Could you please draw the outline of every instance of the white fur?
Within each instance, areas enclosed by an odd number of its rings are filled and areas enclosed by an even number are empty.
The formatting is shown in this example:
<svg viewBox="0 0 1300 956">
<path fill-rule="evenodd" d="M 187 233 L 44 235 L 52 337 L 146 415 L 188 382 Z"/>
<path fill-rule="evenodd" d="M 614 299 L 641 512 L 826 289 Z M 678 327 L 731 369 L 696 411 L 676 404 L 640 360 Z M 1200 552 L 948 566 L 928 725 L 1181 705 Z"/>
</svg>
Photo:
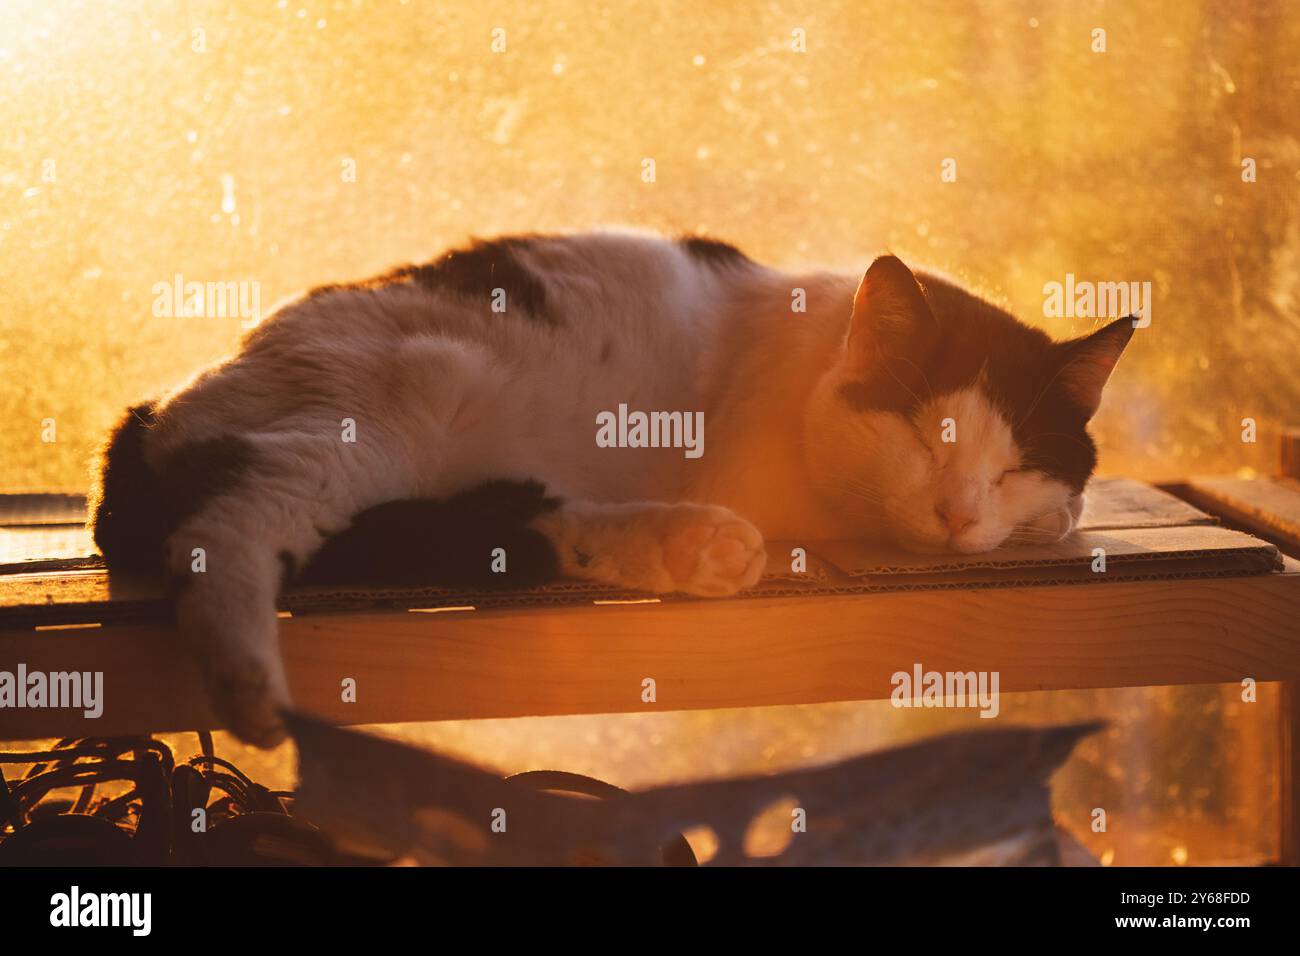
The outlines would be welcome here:
<svg viewBox="0 0 1300 956">
<path fill-rule="evenodd" d="M 834 370 L 822 381 L 808 415 L 821 424 L 809 424 L 810 479 L 829 500 L 838 500 L 851 536 L 871 536 L 883 527 L 898 542 L 913 551 L 978 553 L 996 548 L 1020 528 L 1026 536 L 1059 538 L 1073 529 L 1078 507 L 1071 516 L 1071 490 L 1066 484 L 1032 471 L 1020 471 L 1021 456 L 1009 424 L 978 385 L 924 400 L 910 419 L 887 411 L 834 415 L 832 391 L 840 380 Z M 971 522 L 955 534 L 940 512 L 968 514 Z"/>
<path fill-rule="evenodd" d="M 176 531 L 168 545 L 173 572 L 188 572 L 194 547 L 207 549 L 208 569 L 180 599 L 180 624 L 207 662 L 222 715 L 246 738 L 268 744 L 279 738 L 278 706 L 290 695 L 276 647 L 274 604 L 282 551 L 303 565 L 329 533 L 369 506 L 393 499 L 446 496 L 492 479 L 536 479 L 567 505 L 537 524 L 555 542 L 567 573 L 634 587 L 723 595 L 754 583 L 763 568 L 762 536 L 805 539 L 891 534 L 910 548 L 976 551 L 998 546 L 1017 526 L 1048 522 L 1060 534 L 1070 494 L 1058 483 L 1003 472 L 1019 463 L 1009 429 L 976 389 L 928 401 L 910 424 L 895 415 L 849 413 L 833 398 L 857 275 L 787 275 L 758 267 L 730 269 L 695 260 L 676 243 L 631 233 L 594 233 L 554 240 L 516 253 L 544 282 L 555 325 L 435 293 L 411 283 L 323 292 L 289 304 L 250 334 L 241 353 L 168 396 L 145 448 L 153 462 L 192 440 L 234 434 L 253 442 L 259 457 L 236 491 L 211 502 Z M 636 409 L 703 411 L 707 454 L 687 459 L 679 449 L 599 448 L 595 416 L 622 403 Z M 978 518 L 950 541 L 934 510 L 943 501 L 958 502 Z M 938 443 L 938 421 L 955 416 L 962 430 L 953 446 Z M 804 288 L 809 311 L 791 312 L 791 292 Z M 345 417 L 356 421 L 356 444 L 340 441 Z"/>
</svg>

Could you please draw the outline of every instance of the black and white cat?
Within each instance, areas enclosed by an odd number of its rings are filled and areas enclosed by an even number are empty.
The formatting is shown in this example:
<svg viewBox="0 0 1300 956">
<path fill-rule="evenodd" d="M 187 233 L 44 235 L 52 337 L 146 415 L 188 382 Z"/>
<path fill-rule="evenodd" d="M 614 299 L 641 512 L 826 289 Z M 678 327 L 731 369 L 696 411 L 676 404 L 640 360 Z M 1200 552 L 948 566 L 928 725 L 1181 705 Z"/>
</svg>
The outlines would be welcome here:
<svg viewBox="0 0 1300 956">
<path fill-rule="evenodd" d="M 1072 531 L 1097 455 L 1086 428 L 1134 325 L 1122 318 L 1081 339 L 1058 343 L 943 278 L 913 273 L 892 255 L 876 259 L 863 277 L 830 273 L 790 274 L 757 264 L 730 245 L 698 237 L 673 241 L 634 233 L 601 232 L 566 236 L 521 236 L 478 243 L 370 281 L 322 288 L 290 303 L 249 333 L 239 353 L 160 400 L 132 410 L 109 440 L 92 506 L 95 538 L 111 571 L 164 566 L 177 582 L 178 625 L 199 653 L 219 716 L 243 739 L 269 746 L 283 735 L 278 710 L 290 697 L 277 646 L 276 598 L 285 578 L 503 583 L 490 572 L 493 548 L 505 548 L 509 583 L 532 583 L 560 575 L 657 592 L 728 595 L 756 583 L 764 566 L 764 536 L 772 539 L 889 538 L 912 550 L 978 552 L 997 548 L 1014 533 L 1053 541 Z M 620 406 L 673 423 L 661 445 L 692 438 L 692 447 L 608 447 Z M 705 434 L 684 433 L 698 419 Z"/>
</svg>

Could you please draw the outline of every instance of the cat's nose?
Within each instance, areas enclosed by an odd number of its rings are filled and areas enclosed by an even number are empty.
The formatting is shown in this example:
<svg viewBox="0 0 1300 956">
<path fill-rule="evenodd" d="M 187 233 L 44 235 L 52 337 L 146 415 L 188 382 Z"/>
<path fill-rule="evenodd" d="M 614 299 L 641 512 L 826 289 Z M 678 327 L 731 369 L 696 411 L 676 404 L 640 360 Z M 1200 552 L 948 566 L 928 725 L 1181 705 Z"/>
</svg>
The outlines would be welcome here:
<svg viewBox="0 0 1300 956">
<path fill-rule="evenodd" d="M 972 509 L 953 504 L 935 505 L 935 511 L 943 525 L 947 528 L 950 536 L 954 538 L 977 521 L 978 517 L 977 513 Z"/>
</svg>

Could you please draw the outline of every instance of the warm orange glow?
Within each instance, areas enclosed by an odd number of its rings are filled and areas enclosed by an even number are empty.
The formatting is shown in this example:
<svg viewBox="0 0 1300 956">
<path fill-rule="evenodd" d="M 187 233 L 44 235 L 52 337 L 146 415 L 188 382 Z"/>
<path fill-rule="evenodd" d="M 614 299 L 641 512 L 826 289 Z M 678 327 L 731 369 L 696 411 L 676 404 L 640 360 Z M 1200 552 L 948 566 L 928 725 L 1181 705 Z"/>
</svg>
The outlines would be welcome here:
<svg viewBox="0 0 1300 956">
<path fill-rule="evenodd" d="M 1271 471 L 1269 429 L 1300 402 L 1294 358 L 1300 349 L 1296 98 L 1300 23 L 1284 6 L 1210 9 L 1172 1 L 1099 8 L 1064 2 L 955 9 L 947 2 L 707 8 L 681 0 L 655 5 L 595 5 L 570 0 L 504 11 L 486 4 L 229 0 L 184 5 L 87 0 L 13 0 L 0 6 L 0 293 L 0 490 L 85 488 L 88 453 L 121 407 L 173 384 L 231 348 L 241 331 L 238 319 L 155 319 L 151 288 L 176 277 L 259 282 L 263 306 L 312 284 L 367 275 L 476 233 L 580 227 L 609 222 L 720 233 L 771 262 L 859 267 L 880 248 L 966 276 L 1057 335 L 1084 331 L 1090 320 L 1043 317 L 1043 284 L 1065 278 L 1153 282 L 1155 331 L 1126 356 L 1100 421 L 1107 471 L 1160 476 L 1249 467 Z M 1242 418 L 1260 421 L 1260 443 L 1239 441 Z M 1090 30 L 1107 28 L 1107 52 L 1090 51 Z M 640 181 L 642 158 L 657 160 L 657 183 Z M 42 419 L 58 421 L 57 442 L 40 441 Z M 1257 182 L 1242 182 L 1242 157 L 1257 161 Z M 506 28 L 506 51 L 491 52 L 493 27 Z M 943 160 L 956 160 L 956 182 L 940 181 Z M 794 29 L 804 30 L 807 52 L 792 52 Z"/>
<path fill-rule="evenodd" d="M 102 0 L 5 0 L 0 18 L 0 491 L 85 490 L 90 452 L 123 407 L 175 384 L 235 346 L 240 319 L 155 318 L 152 289 L 175 279 L 258 282 L 263 306 L 313 284 L 365 276 L 477 234 L 623 223 L 724 236 L 771 263 L 859 268 L 881 249 L 960 275 L 1059 337 L 1082 333 L 1092 321 L 1044 316 L 1044 284 L 1066 278 L 1153 283 L 1154 325 L 1122 361 L 1099 419 L 1104 471 L 1151 477 L 1271 473 L 1275 431 L 1300 405 L 1300 18 L 1286 5 L 1147 3 L 1102 6 L 1061 1 L 957 5 L 945 0 L 801 4 L 595 4 L 574 0 L 509 5 L 360 0 L 203 0 L 187 4 Z M 1276 822 L 1276 695 L 1245 706 L 1234 687 L 1003 696 L 1002 711 L 1020 722 L 1106 715 L 1113 729 L 1086 743 L 1058 778 L 1058 818 L 1107 865 L 1258 860 L 1272 853 Z M 682 777 L 761 771 L 831 759 L 974 722 L 970 713 L 898 711 L 884 703 L 574 718 L 446 723 L 402 728 L 402 735 L 508 769 L 557 765 L 633 788 Z M 268 783 L 291 772 L 286 750 L 266 756 L 225 740 L 220 750 Z M 1093 834 L 1088 815 L 1096 805 L 1125 808 L 1126 826 Z M 1089 49 L 1094 27 L 1107 28 L 1107 52 Z M 1258 443 L 1240 440 L 1244 418 L 1258 421 Z M 505 26 L 507 51 L 491 52 L 492 29 Z M 639 178 L 644 157 L 658 164 L 653 186 Z M 473 606 L 413 608 L 414 614 L 475 610 Z M 793 29 L 806 35 L 806 53 L 791 49 Z M 1243 181 L 1245 158 L 1256 162 L 1256 181 Z M 940 179 L 949 158 L 957 179 Z"/>
</svg>

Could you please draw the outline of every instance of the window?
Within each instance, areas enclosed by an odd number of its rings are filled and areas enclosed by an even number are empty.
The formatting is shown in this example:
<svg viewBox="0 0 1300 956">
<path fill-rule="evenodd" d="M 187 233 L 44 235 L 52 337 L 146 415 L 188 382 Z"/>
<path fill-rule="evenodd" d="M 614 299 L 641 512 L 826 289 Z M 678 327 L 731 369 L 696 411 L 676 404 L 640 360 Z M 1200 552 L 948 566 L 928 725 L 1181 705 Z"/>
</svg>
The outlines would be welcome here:
<svg viewBox="0 0 1300 956">
<path fill-rule="evenodd" d="M 565 1 L 508 5 L 381 0 L 226 0 L 176 5 L 105 0 L 7 0 L 0 16 L 0 492 L 84 491 L 93 447 L 125 406 L 168 389 L 235 346 L 242 320 L 157 313 L 158 288 L 186 282 L 254 284 L 260 309 L 312 284 L 355 278 L 429 255 L 467 235 L 622 223 L 723 236 L 771 263 L 861 268 L 881 248 L 970 281 L 1057 337 L 1085 332 L 1094 318 L 1050 314 L 1049 284 L 1149 282 L 1148 332 L 1125 357 L 1098 422 L 1105 472 L 1160 479 L 1204 472 L 1271 471 L 1272 444 L 1241 441 L 1244 418 L 1264 431 L 1300 406 L 1300 127 L 1300 19 L 1282 3 L 1204 6 L 1171 1 L 1119 6 L 1044 1 L 704 5 L 677 0 L 648 5 Z M 1183 806 L 1221 808 L 1223 820 L 1258 820 L 1263 811 L 1231 788 L 1268 717 L 1241 731 L 1228 694 L 1193 690 L 1079 695 L 1043 715 L 1145 708 L 1147 736 L 1126 722 L 1135 762 L 1186 788 L 1209 766 L 1226 789 Z M 672 722 L 742 750 L 763 734 L 819 734 L 843 715 L 832 706 L 783 716 L 676 715 Z M 1155 719 L 1174 708 L 1206 723 L 1197 754 L 1177 750 L 1186 722 Z M 844 705 L 856 714 L 889 713 L 886 705 Z M 597 732 L 574 717 L 569 740 Z M 1163 862 L 1167 847 L 1132 861 Z M 1113 783 L 1115 765 L 1092 768 Z"/>
</svg>

